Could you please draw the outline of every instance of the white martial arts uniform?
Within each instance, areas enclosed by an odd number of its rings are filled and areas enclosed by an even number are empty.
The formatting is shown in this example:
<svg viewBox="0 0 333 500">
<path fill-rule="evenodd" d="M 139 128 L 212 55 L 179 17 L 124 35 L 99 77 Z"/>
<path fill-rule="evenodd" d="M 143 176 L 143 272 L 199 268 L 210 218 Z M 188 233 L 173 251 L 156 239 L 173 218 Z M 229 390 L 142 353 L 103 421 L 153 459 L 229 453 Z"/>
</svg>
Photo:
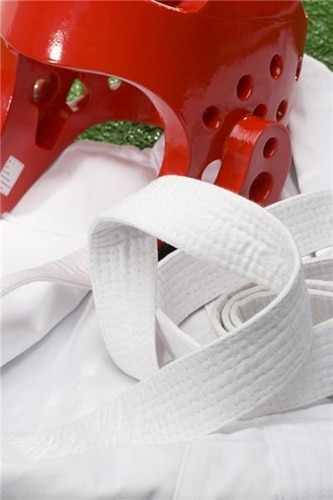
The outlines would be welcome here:
<svg viewBox="0 0 333 500">
<path fill-rule="evenodd" d="M 2 499 L 24 500 L 138 499 L 175 500 L 328 500 L 333 498 L 333 407 L 330 398 L 322 398 L 313 404 L 288 411 L 237 421 L 214 433 L 185 441 L 162 444 L 146 444 L 87 447 L 86 452 L 44 456 L 32 461 L 9 440 L 3 448 Z M 137 382 L 118 368 L 105 346 L 101 333 L 92 293 L 85 288 L 63 287 L 58 281 L 37 281 L 12 291 L 3 302 L 2 341 L 2 426 L 5 434 L 28 434 L 62 426 L 105 404 Z M 89 228 L 99 214 L 152 181 L 157 175 L 163 151 L 163 137 L 153 148 L 142 151 L 130 146 L 119 146 L 83 141 L 72 144 L 37 182 L 11 212 L 2 217 L 2 263 L 4 277 L 63 257 L 86 245 Z M 333 105 L 332 74 L 318 61 L 305 57 L 296 101 L 290 119 L 294 164 L 283 193 L 283 198 L 333 187 Z M 204 322 L 203 313 L 189 319 L 187 328 L 195 337 Z"/>
</svg>

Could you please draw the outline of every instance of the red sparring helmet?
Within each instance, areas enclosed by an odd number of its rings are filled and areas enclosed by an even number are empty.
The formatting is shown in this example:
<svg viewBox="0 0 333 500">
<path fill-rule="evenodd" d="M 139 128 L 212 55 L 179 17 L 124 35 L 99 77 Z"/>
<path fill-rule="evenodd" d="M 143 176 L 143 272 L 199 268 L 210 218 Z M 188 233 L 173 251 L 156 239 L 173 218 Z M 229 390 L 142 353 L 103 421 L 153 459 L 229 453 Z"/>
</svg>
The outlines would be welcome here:
<svg viewBox="0 0 333 500">
<path fill-rule="evenodd" d="M 214 182 L 266 206 L 278 199 L 289 169 L 291 158 L 291 145 L 286 125 L 300 74 L 307 23 L 307 19 L 300 1 L 194 0 L 30 1 L 2 0 L 1 8 L 2 60 L 1 163 L 1 212 L 10 210 L 44 171 L 80 133 L 93 124 L 108 120 L 127 120 L 162 126 L 165 132 L 165 152 L 159 175 L 176 174 L 204 178 L 210 165 L 218 163 L 219 170 Z M 69 103 L 67 97 L 73 82 L 79 78 L 85 91 L 79 99 Z M 117 76 L 116 84 L 110 84 L 110 75 Z"/>
</svg>

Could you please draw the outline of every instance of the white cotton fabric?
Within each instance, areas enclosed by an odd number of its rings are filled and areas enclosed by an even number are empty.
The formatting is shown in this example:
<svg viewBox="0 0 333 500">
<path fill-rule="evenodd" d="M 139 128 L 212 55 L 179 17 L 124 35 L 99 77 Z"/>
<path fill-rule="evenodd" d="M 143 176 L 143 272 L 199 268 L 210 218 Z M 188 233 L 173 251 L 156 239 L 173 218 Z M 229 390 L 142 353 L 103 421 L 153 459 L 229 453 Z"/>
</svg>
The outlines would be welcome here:
<svg viewBox="0 0 333 500">
<path fill-rule="evenodd" d="M 194 500 L 229 499 L 294 499 L 325 500 L 333 497 L 332 473 L 332 401 L 324 399 L 307 407 L 232 423 L 218 432 L 188 441 L 161 445 L 126 445 L 91 448 L 82 454 L 66 454 L 60 458 L 47 456 L 37 461 L 27 460 L 11 442 L 3 448 L 2 499 L 37 499 L 134 498 Z M 100 407 L 136 384 L 136 380 L 120 369 L 110 355 L 103 340 L 93 298 L 89 290 L 89 284 L 83 277 L 79 288 L 58 282 L 30 283 L 27 277 L 27 284 L 4 298 L 3 306 L 15 321 L 2 325 L 3 340 L 2 405 L 3 429 L 5 433 L 30 433 L 64 425 Z M 140 189 L 156 177 L 163 149 L 163 138 L 153 149 L 141 152 L 134 148 L 83 142 L 72 145 L 27 194 L 13 211 L 3 217 L 3 272 L 4 276 L 68 255 L 86 243 L 89 228 L 96 216 L 129 194 Z M 290 122 L 293 144 L 295 171 L 288 180 L 283 196 L 326 189 L 333 172 L 331 144 L 332 136 L 332 74 L 312 58 L 305 58 L 300 88 Z M 201 325 L 206 325 L 202 312 L 187 321 L 184 329 L 193 332 L 193 341 L 188 345 L 180 344 L 171 355 L 182 355 L 184 349 L 195 349 L 198 342 L 206 343 L 210 332 L 203 341 Z M 312 95 L 317 96 L 322 109 L 320 114 L 312 108 Z M 170 345 L 174 349 L 172 331 Z M 332 355 L 328 345 L 327 356 Z M 313 179 L 315 163 L 315 186 Z M 237 321 L 237 310 L 233 317 Z"/>
<path fill-rule="evenodd" d="M 167 176 L 153 182 L 147 187 L 101 216 L 93 228 L 90 237 L 90 272 L 99 320 L 111 358 L 127 373 L 142 376 L 143 380 L 106 405 L 63 427 L 33 435 L 8 437 L 5 442 L 13 445 L 27 460 L 41 460 L 85 453 L 89 450 L 133 444 L 165 444 L 192 439 L 214 432 L 239 419 L 279 412 L 309 404 L 333 393 L 333 368 L 327 357 L 332 345 L 332 281 L 316 277 L 318 267 L 320 277 L 328 262 L 316 259 L 303 267 L 305 273 L 309 266 L 311 279 L 304 281 L 299 252 L 321 249 L 333 244 L 332 195 L 330 191 L 301 196 L 271 206 L 266 211 L 256 205 L 225 190 L 185 177 Z M 167 338 L 173 321 L 175 333 L 181 320 L 221 293 L 234 305 L 237 298 L 239 312 L 246 310 L 243 320 L 229 312 L 230 319 L 234 326 L 225 328 L 219 321 L 209 323 L 216 340 L 197 348 L 151 374 L 142 372 L 142 367 L 135 357 L 146 362 L 145 370 L 150 368 L 146 350 L 153 360 L 155 331 L 151 324 L 155 319 L 155 310 L 149 307 L 156 290 L 160 292 L 162 303 L 156 307 L 169 308 L 168 328 L 163 332 Z M 54 278 L 73 286 L 75 262 L 64 259 L 60 271 L 58 263 L 50 263 L 43 276 L 38 269 L 35 280 Z M 180 250 L 158 265 L 156 279 L 152 270 L 156 269 L 156 244 L 150 234 L 162 235 L 163 239 L 188 250 L 188 255 Z M 5 296 L 27 284 L 27 272 L 16 275 L 17 282 L 4 285 Z M 175 287 L 168 286 L 178 272 L 179 259 L 187 271 L 187 279 L 178 281 Z M 239 281 L 239 274 L 261 285 L 248 284 L 237 293 L 233 288 Z M 174 197 L 174 219 L 168 215 L 170 196 Z M 193 219 L 183 232 L 183 222 L 191 214 Z M 170 302 L 178 301 L 182 308 L 170 309 Z M 81 286 L 82 272 L 81 268 L 76 281 Z M 154 206 L 154 216 L 146 210 Z M 160 330 L 166 326 L 159 320 Z M 312 319 L 309 298 L 314 313 Z M 285 226 L 292 228 L 290 235 Z M 188 205 L 193 207 L 188 215 Z"/>
</svg>

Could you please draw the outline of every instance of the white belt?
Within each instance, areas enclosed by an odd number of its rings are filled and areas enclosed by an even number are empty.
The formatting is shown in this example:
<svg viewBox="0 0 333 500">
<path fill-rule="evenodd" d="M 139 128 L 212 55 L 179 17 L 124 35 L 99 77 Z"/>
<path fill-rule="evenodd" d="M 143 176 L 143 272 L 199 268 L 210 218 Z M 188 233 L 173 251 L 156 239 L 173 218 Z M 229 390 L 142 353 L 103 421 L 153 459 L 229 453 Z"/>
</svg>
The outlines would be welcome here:
<svg viewBox="0 0 333 500">
<path fill-rule="evenodd" d="M 90 449 L 115 445 L 165 443 L 191 439 L 216 430 L 235 420 L 295 408 L 333 394 L 332 343 L 332 261 L 313 257 L 303 268 L 300 255 L 308 255 L 332 245 L 332 195 L 328 192 L 296 197 L 279 203 L 266 210 L 225 190 L 188 178 L 169 176 L 155 181 L 99 218 L 92 229 L 90 241 L 90 272 L 83 252 L 46 266 L 9 277 L 3 288 L 4 295 L 31 281 L 54 280 L 84 288 L 89 287 L 90 276 L 104 340 L 111 356 L 122 370 L 141 381 L 107 405 L 63 427 L 33 435 L 6 437 L 29 460 L 80 453 Z M 178 327 L 190 314 L 218 297 L 211 311 L 210 332 L 213 341 L 203 346 Z M 156 238 L 167 242 L 180 249 L 157 264 Z M 161 367 L 156 352 L 156 331 L 172 360 Z"/>
</svg>

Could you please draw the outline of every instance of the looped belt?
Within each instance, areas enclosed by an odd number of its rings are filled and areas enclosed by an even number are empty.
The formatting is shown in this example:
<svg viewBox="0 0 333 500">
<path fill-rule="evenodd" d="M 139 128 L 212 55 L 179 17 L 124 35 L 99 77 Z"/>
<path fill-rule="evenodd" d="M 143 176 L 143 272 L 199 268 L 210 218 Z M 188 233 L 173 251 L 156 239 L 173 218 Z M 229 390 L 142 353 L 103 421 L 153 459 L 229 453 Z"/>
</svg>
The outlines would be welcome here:
<svg viewBox="0 0 333 500">
<path fill-rule="evenodd" d="M 28 461 L 82 453 L 90 449 L 112 446 L 167 443 L 191 439 L 216 431 L 234 420 L 293 409 L 333 394 L 332 362 L 332 260 L 318 256 L 318 251 L 332 246 L 332 195 L 328 192 L 299 196 L 264 209 L 230 192 L 196 180 L 173 176 L 159 179 L 99 217 L 91 231 L 88 263 L 85 251 L 34 270 L 12 276 L 4 287 L 5 294 L 28 282 L 44 279 L 60 281 L 71 286 L 89 287 L 90 278 L 104 342 L 111 356 L 120 369 L 140 381 L 108 404 L 69 424 L 43 433 L 5 437 Z M 196 340 L 182 329 L 182 321 L 211 301 L 208 342 Z M 157 264 L 156 238 L 179 249 Z M 157 357 L 156 336 L 163 344 L 164 356 Z M 309 256 L 306 264 L 302 264 L 301 256 Z"/>
</svg>

